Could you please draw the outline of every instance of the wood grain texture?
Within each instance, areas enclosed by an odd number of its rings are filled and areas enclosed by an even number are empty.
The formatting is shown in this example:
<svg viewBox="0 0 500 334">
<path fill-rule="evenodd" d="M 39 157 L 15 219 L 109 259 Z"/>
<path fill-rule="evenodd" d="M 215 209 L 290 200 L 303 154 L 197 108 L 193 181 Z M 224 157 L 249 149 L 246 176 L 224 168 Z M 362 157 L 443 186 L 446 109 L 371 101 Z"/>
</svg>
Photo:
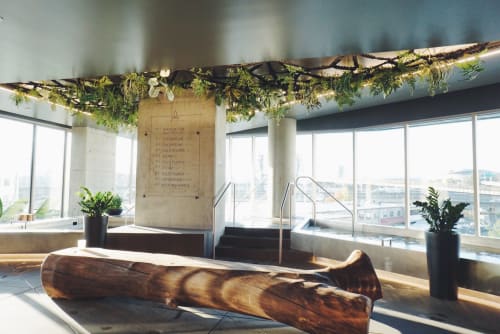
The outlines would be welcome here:
<svg viewBox="0 0 500 334">
<path fill-rule="evenodd" d="M 121 296 L 140 298 L 164 303 L 170 306 L 200 306 L 242 313 L 278 321 L 311 333 L 367 333 L 373 301 L 381 297 L 381 288 L 368 256 L 360 251 L 355 251 L 347 261 L 338 266 L 317 271 L 298 270 L 291 268 L 209 260 L 204 258 L 110 250 L 97 248 L 79 249 L 71 248 L 49 254 L 42 265 L 42 283 L 48 295 L 53 298 L 76 299 Z"/>
</svg>

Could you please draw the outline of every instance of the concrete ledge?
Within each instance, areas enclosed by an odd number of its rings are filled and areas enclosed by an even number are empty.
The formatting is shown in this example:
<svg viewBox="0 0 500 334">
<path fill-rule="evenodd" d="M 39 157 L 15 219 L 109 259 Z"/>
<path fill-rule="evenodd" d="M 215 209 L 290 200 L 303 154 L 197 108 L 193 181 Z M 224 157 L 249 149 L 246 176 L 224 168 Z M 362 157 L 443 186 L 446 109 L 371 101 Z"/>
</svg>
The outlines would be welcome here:
<svg viewBox="0 0 500 334">
<path fill-rule="evenodd" d="M 83 239 L 83 231 L 9 231 L 0 233 L 0 253 L 6 254 L 37 253 L 49 253 L 56 250 L 65 248 L 74 247 L 77 245 L 77 240 Z"/>
<path fill-rule="evenodd" d="M 14 253 L 12 254 L 0 254 L 0 262 L 2 265 L 32 264 L 37 265 L 41 264 L 47 255 L 46 253 L 24 253 L 22 254 Z"/>
<path fill-rule="evenodd" d="M 351 240 L 339 239 L 321 234 L 301 233 L 300 230 L 292 231 L 291 239 L 291 247 L 294 249 L 313 253 L 315 257 L 321 257 L 339 260 L 343 260 L 348 257 L 351 252 L 356 249 L 362 250 L 369 255 L 374 268 L 396 273 L 411 276 L 422 279 L 428 279 L 427 272 L 427 261 L 425 252 L 415 250 L 411 250 L 388 246 L 384 247 L 380 245 L 370 244 Z M 460 287 L 479 291 L 500 296 L 500 264 L 473 260 L 461 258 L 459 265 L 459 275 L 458 279 Z"/>
</svg>

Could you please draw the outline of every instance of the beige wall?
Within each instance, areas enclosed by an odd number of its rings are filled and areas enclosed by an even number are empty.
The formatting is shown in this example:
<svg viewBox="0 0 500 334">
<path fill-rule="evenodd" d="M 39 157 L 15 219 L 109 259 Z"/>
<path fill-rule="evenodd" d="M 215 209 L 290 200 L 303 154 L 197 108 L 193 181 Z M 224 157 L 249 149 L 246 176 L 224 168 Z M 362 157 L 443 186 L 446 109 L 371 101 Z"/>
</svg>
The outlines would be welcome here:
<svg viewBox="0 0 500 334">
<path fill-rule="evenodd" d="M 184 96 L 176 96 L 173 102 L 163 99 L 150 99 L 142 101 L 139 108 L 136 217 L 135 224 L 145 226 L 190 229 L 212 229 L 212 207 L 214 194 L 223 184 L 224 152 L 225 148 L 224 137 L 215 132 L 223 131 L 225 119 L 219 115 L 225 111 L 216 107 L 213 99 L 200 99 L 186 92 Z"/>
<path fill-rule="evenodd" d="M 81 231 L 70 231 L 66 232 L 58 231 L 48 231 L 32 232 L 22 231 L 20 232 L 6 232 L 0 233 L 0 253 L 47 253 L 64 248 L 75 247 L 77 246 L 77 240 L 84 239 L 83 232 Z"/>
</svg>

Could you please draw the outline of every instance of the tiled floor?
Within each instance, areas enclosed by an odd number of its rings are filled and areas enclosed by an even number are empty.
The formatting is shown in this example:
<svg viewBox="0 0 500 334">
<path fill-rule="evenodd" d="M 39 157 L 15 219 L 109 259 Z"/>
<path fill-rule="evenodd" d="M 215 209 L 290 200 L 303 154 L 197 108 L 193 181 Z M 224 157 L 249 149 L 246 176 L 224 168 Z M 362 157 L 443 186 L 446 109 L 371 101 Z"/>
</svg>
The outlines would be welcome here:
<svg viewBox="0 0 500 334">
<path fill-rule="evenodd" d="M 108 298 L 96 300 L 72 301 L 53 301 L 44 294 L 39 278 L 39 265 L 0 265 L 0 334 L 16 333 L 47 333 L 51 334 L 68 333 L 143 333 L 151 334 L 170 333 L 223 333 L 228 334 L 245 333 L 268 334 L 303 333 L 283 324 L 238 314 L 208 309 L 192 308 L 170 309 L 161 304 L 125 298 Z M 416 333 L 420 334 L 447 333 L 500 333 L 500 305 L 496 296 L 484 300 L 484 295 L 466 296 L 458 302 L 444 302 L 428 297 L 427 292 L 416 284 L 404 284 L 400 281 L 383 278 L 384 299 L 377 301 L 370 326 L 370 333 L 377 334 Z"/>
</svg>

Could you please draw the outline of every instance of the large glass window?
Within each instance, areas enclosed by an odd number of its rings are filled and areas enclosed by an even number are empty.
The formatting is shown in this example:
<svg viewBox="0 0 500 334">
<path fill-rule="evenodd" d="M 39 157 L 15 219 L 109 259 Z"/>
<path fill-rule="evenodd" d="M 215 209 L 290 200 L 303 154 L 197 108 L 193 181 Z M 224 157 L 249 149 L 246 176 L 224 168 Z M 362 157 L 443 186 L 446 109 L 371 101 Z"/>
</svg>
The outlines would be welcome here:
<svg viewBox="0 0 500 334">
<path fill-rule="evenodd" d="M 313 161 L 312 156 L 313 151 L 312 146 L 312 134 L 303 134 L 301 135 L 297 135 L 296 140 L 296 176 L 312 176 L 312 171 Z"/>
<path fill-rule="evenodd" d="M 359 131 L 356 138 L 357 142 L 357 190 L 358 223 L 405 227 L 405 199 L 404 139 L 404 128 L 395 128 L 393 129 L 379 129 Z"/>
<path fill-rule="evenodd" d="M 116 139 L 115 166 L 115 191 L 122 199 L 122 206 L 124 210 L 123 215 L 134 213 L 134 207 L 136 191 L 136 184 L 135 180 L 136 176 L 136 162 L 137 142 L 134 137 L 117 136 Z"/>
<path fill-rule="evenodd" d="M 2 199 L 4 212 L 0 218 L 0 222 L 16 220 L 19 213 L 28 211 L 30 194 L 30 182 L 31 168 L 33 125 L 8 119 L 0 118 L 0 142 L 3 143 L 1 151 L 0 176 L 0 198 Z"/>
<path fill-rule="evenodd" d="M 65 131 L 63 130 L 37 126 L 36 129 L 34 174 L 32 211 L 37 219 L 40 219 L 61 216 L 61 211 L 63 188 L 63 180 Z"/>
<path fill-rule="evenodd" d="M 314 134 L 314 178 L 320 182 L 323 186 L 352 211 L 353 201 L 353 141 L 352 132 L 339 132 L 337 133 L 328 133 Z M 348 213 L 333 200 L 311 185 L 311 189 L 318 200 L 325 199 L 317 204 L 318 213 L 321 215 L 317 218 L 325 217 L 324 218 L 339 220 L 350 223 L 351 217 Z"/>
<path fill-rule="evenodd" d="M 270 174 L 268 148 L 268 136 L 258 136 L 253 138 L 253 153 L 254 151 L 253 168 L 254 172 L 253 187 L 255 189 L 253 197 L 253 207 L 252 211 L 254 217 L 265 218 L 269 217 L 271 210 L 271 193 Z"/>
<path fill-rule="evenodd" d="M 253 179 L 252 144 L 252 137 L 233 137 L 231 140 L 231 149 L 232 153 L 231 164 L 231 180 L 236 186 L 237 218 L 241 220 L 247 219 L 252 216 L 251 203 L 251 197 L 253 193 L 252 184 Z"/>
<path fill-rule="evenodd" d="M 500 156 L 497 150 L 497 146 L 500 141 L 500 114 L 479 117 L 476 125 L 477 142 L 477 164 L 479 180 L 480 218 L 480 235 L 499 238 L 500 236 Z"/>
<path fill-rule="evenodd" d="M 432 186 L 438 190 L 442 199 L 449 198 L 454 202 L 466 202 L 471 203 L 464 212 L 464 216 L 457 225 L 457 231 L 466 234 L 474 234 L 475 230 L 473 218 L 473 193 L 472 130 L 471 119 L 459 120 L 447 123 L 440 122 L 411 126 L 408 135 L 408 162 L 410 189 L 410 204 L 417 200 L 423 200 L 427 193 L 427 187 Z M 410 228 L 427 229 L 428 225 L 420 216 L 417 209 L 412 206 L 410 210 Z"/>
<path fill-rule="evenodd" d="M 500 238 L 500 156 L 496 153 L 496 145 L 500 140 L 500 113 L 479 115 L 476 124 L 476 148 L 479 194 L 479 223 L 474 220 L 474 211 L 473 116 L 412 123 L 360 130 L 298 134 L 296 138 L 296 176 L 311 176 L 351 210 L 355 201 L 357 205 L 357 223 L 401 228 L 405 228 L 405 215 L 409 211 L 409 229 L 427 230 L 428 226 L 412 203 L 417 200 L 424 200 L 430 185 L 439 190 L 442 200 L 449 198 L 454 202 L 466 202 L 470 204 L 464 211 L 464 217 L 457 223 L 457 232 L 463 234 L 484 236 Z M 237 221 L 259 216 L 270 217 L 270 177 L 268 168 L 267 137 L 249 137 L 231 137 L 227 143 L 229 179 L 237 184 Z M 298 185 L 310 196 L 315 199 L 317 219 L 332 222 L 352 223 L 350 214 L 310 181 L 301 178 Z M 310 201 L 297 190 L 295 196 L 295 219 L 311 218 L 312 208 Z M 405 197 L 408 193 L 410 208 L 405 208 Z M 356 186 L 356 202 L 353 197 L 353 186 Z M 407 181 L 410 188 L 404 189 Z M 356 168 L 353 167 L 355 153 Z"/>
</svg>

